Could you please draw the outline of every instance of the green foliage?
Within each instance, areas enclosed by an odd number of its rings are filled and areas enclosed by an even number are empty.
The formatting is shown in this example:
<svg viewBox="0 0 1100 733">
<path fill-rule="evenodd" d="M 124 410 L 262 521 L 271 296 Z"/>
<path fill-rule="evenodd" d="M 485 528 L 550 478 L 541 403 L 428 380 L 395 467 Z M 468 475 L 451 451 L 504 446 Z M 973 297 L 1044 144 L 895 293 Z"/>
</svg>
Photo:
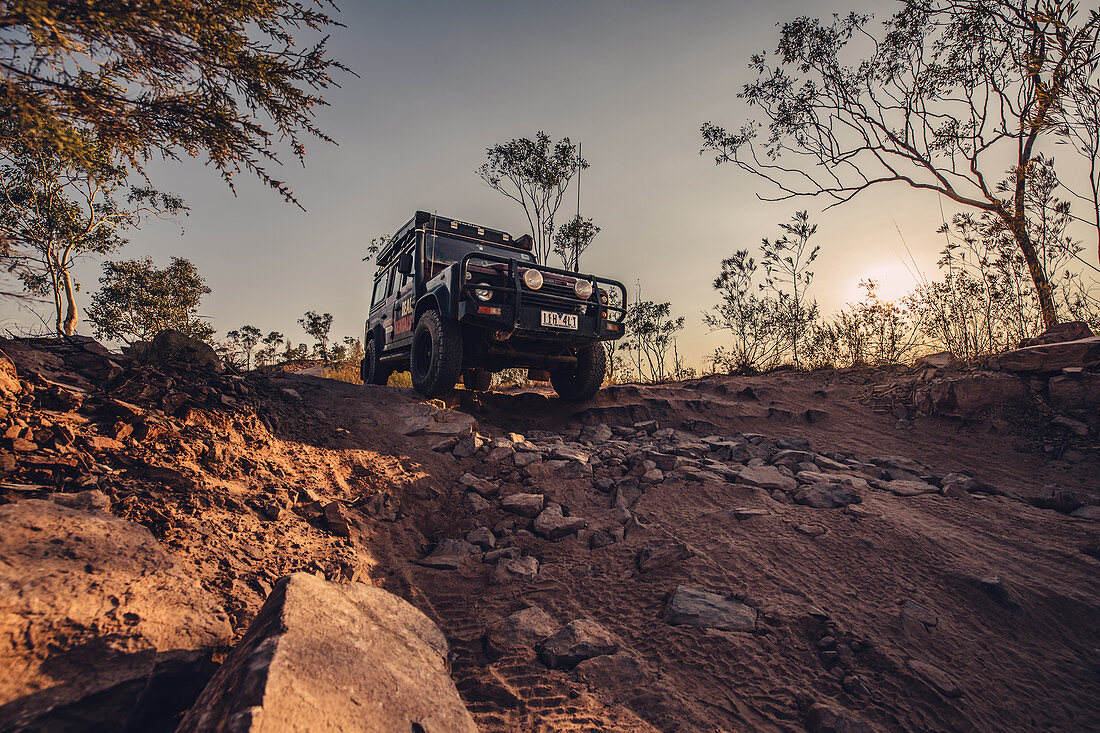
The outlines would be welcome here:
<svg viewBox="0 0 1100 733">
<path fill-rule="evenodd" d="M 88 142 L 85 147 L 85 162 L 79 167 L 49 151 L 37 151 L 21 142 L 15 142 L 0 151 L 0 234 L 15 250 L 7 254 L 26 290 L 35 295 L 51 297 L 56 315 L 55 326 L 57 334 L 74 334 L 78 320 L 76 297 L 79 287 L 72 274 L 73 264 L 82 257 L 107 255 L 128 242 L 121 232 L 137 226 L 143 217 L 150 215 L 176 214 L 187 209 L 178 197 L 145 187 L 126 186 L 126 171 L 111 160 L 104 146 Z"/>
<path fill-rule="evenodd" d="M 804 346 L 819 315 L 818 303 L 806 294 L 815 274 L 807 268 L 818 258 L 820 248 L 809 244 L 818 227 L 809 223 L 808 211 L 799 211 L 792 218 L 792 222 L 779 225 L 785 234 L 775 239 L 762 238 L 762 261 L 766 275 L 762 283 L 755 282 L 759 266 L 746 250 L 739 250 L 721 263 L 721 269 L 713 284 L 720 296 L 718 304 L 703 315 L 704 324 L 713 330 L 728 331 L 731 337 L 730 345 L 715 351 L 709 358 L 715 369 L 730 373 L 749 374 L 772 369 L 788 358 L 797 369 L 802 367 Z"/>
<path fill-rule="evenodd" d="M 987 214 L 976 217 L 968 213 L 957 215 L 939 230 L 948 240 L 937 263 L 943 274 L 942 279 L 920 285 L 911 301 L 927 337 L 962 359 L 1016 347 L 1021 340 L 1038 335 L 1044 328 L 1041 304 L 1032 286 L 1029 265 L 1000 219 Z M 1061 317 L 1089 322 L 1094 328 L 1100 326 L 1100 314 L 1092 284 L 1086 281 L 1078 269 L 1071 268 L 1083 247 L 1066 232 L 1073 218 L 1069 203 L 1053 195 L 1059 185 L 1051 160 L 1039 156 L 1033 160 L 1025 177 L 1024 199 L 1028 233 L 1035 246 L 1037 264 L 1051 283 L 1052 299 Z M 1002 187 L 1011 186 L 1016 174 L 1012 170 Z"/>
<path fill-rule="evenodd" d="M 596 235 L 601 231 L 600 227 L 594 224 L 593 219 L 586 219 L 577 215 L 558 228 L 553 240 L 553 252 L 559 256 L 562 262 L 563 268 L 574 272 L 579 271 L 580 256 L 589 248 Z"/>
<path fill-rule="evenodd" d="M 145 259 L 104 263 L 99 291 L 92 296 L 90 307 L 85 312 L 97 338 L 127 341 L 149 341 L 158 332 L 165 329 L 175 329 L 200 340 L 209 341 L 215 330 L 197 314 L 202 297 L 211 291 L 192 263 L 187 259 L 173 258 L 170 265 L 163 269 L 156 268 L 150 257 Z"/>
<path fill-rule="evenodd" d="M 535 244 L 533 252 L 538 262 L 545 264 L 552 251 L 556 215 L 571 180 L 580 171 L 588 167 L 587 161 L 580 157 L 578 148 L 566 137 L 554 144 L 545 132 L 539 131 L 534 139 L 519 138 L 487 148 L 487 161 L 476 172 L 493 189 L 521 205 L 527 217 Z"/>
<path fill-rule="evenodd" d="M 315 352 L 319 354 L 322 360 L 329 361 L 329 351 L 328 347 L 329 335 L 333 320 L 332 313 L 319 314 L 313 311 L 307 311 L 303 318 L 299 319 L 298 323 L 305 331 L 309 335 L 316 340 Z"/>
<path fill-rule="evenodd" d="M 229 3 L 198 0 L 159 0 L 155 2 L 6 0 L 0 3 L 0 25 L 4 32 L 3 74 L 0 78 L 0 102 L 8 124 L 0 135 L 0 149 L 24 144 L 34 155 L 56 155 L 92 175 L 96 167 L 97 145 L 104 145 L 139 171 L 151 157 L 205 157 L 229 185 L 242 169 L 250 171 L 291 201 L 295 201 L 289 185 L 270 176 L 265 163 L 277 162 L 276 143 L 285 142 L 298 160 L 304 157 L 304 136 L 330 139 L 313 124 L 316 108 L 325 103 L 318 93 L 334 84 L 331 73 L 346 68 L 328 56 L 324 38 L 304 45 L 298 35 L 320 33 L 338 24 L 326 10 L 336 8 L 330 0 L 238 0 Z"/>
</svg>

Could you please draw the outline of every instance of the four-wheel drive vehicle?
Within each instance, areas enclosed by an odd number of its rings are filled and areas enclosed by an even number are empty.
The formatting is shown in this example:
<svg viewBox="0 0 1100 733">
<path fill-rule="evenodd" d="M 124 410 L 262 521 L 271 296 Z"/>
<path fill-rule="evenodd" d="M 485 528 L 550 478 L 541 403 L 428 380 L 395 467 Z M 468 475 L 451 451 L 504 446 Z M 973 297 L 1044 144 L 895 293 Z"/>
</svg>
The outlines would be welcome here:
<svg viewBox="0 0 1100 733">
<path fill-rule="evenodd" d="M 565 400 L 586 400 L 598 392 L 606 373 L 606 350 L 601 342 L 623 337 L 627 293 L 622 283 L 536 264 L 529 234 L 516 239 L 507 233 L 419 211 L 379 252 L 372 301 L 366 325 L 361 375 L 365 384 L 385 384 L 391 372 L 409 368 L 414 388 L 430 397 L 451 391 L 461 376 L 467 389 L 487 390 L 493 373 L 510 367 L 548 371 L 555 391 Z"/>
</svg>

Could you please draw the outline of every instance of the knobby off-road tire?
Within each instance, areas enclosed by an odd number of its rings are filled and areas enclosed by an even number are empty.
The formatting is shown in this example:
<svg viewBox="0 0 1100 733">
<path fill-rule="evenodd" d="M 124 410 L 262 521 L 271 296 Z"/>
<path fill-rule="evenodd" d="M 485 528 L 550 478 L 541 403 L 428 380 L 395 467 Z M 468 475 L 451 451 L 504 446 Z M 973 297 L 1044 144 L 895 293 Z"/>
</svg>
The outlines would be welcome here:
<svg viewBox="0 0 1100 733">
<path fill-rule="evenodd" d="M 372 338 L 367 342 L 364 359 L 361 364 L 361 378 L 364 384 L 382 385 L 386 385 L 392 370 L 384 365 L 379 361 L 379 357 L 376 340 Z"/>
<path fill-rule="evenodd" d="M 461 331 L 455 322 L 442 319 L 437 311 L 425 311 L 416 324 L 410 358 L 410 367 L 412 382 L 415 389 L 428 397 L 440 396 L 453 390 L 460 376 L 463 357 L 463 344 Z"/>
<path fill-rule="evenodd" d="M 472 369 L 464 372 L 463 377 L 463 383 L 466 389 L 473 391 L 490 391 L 492 384 L 493 373 L 485 369 Z"/>
<path fill-rule="evenodd" d="M 550 377 L 551 384 L 561 399 L 571 401 L 582 401 L 590 399 L 598 392 L 606 375 L 607 367 L 606 351 L 603 344 L 599 342 L 588 346 L 581 347 L 576 350 L 577 361 L 575 365 L 551 370 Z"/>
</svg>

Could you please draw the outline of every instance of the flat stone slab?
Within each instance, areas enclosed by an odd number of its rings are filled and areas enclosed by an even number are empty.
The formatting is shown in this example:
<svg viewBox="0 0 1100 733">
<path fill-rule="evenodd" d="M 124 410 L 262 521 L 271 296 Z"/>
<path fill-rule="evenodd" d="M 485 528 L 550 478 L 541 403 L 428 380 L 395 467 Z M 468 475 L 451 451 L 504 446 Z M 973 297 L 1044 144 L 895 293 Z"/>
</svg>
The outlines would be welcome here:
<svg viewBox="0 0 1100 733">
<path fill-rule="evenodd" d="M 756 487 L 770 490 L 777 489 L 788 491 L 794 491 L 799 483 L 794 479 L 783 474 L 773 466 L 747 466 L 739 471 L 738 477 L 741 482 Z"/>
<path fill-rule="evenodd" d="M 542 510 L 545 497 L 541 494 L 520 493 L 511 495 L 504 497 L 501 501 L 501 505 L 502 509 L 508 512 L 531 518 L 535 518 Z"/>
<path fill-rule="evenodd" d="M 895 480 L 883 482 L 883 488 L 898 496 L 907 497 L 936 493 L 939 491 L 935 486 L 922 481 L 904 480 Z"/>
<path fill-rule="evenodd" d="M 991 363 L 1003 370 L 1019 372 L 1055 372 L 1067 367 L 1089 367 L 1100 363 L 1100 336 L 1094 336 L 1089 338 L 1023 348 L 998 354 L 991 359 Z"/>
<path fill-rule="evenodd" d="M 666 607 L 664 615 L 666 622 L 672 625 L 686 625 L 732 631 L 754 631 L 756 624 L 756 614 L 755 610 L 737 601 L 701 589 L 680 585 L 673 592 Z"/>
</svg>

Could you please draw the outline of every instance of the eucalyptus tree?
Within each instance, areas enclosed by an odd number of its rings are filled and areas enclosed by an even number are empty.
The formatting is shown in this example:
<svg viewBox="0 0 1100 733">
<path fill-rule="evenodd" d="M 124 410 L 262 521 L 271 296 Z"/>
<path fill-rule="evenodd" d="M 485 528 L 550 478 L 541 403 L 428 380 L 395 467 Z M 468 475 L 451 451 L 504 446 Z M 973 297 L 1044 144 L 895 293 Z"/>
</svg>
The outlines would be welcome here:
<svg viewBox="0 0 1100 733">
<path fill-rule="evenodd" d="M 7 125 L 0 135 L 0 149 L 22 144 L 33 153 L 56 156 L 95 171 L 98 144 L 107 146 L 138 172 L 154 157 L 205 159 L 232 188 L 235 176 L 243 170 L 254 174 L 289 201 L 297 203 L 288 184 L 271 176 L 267 165 L 277 162 L 280 145 L 302 161 L 307 138 L 331 139 L 315 125 L 315 111 L 325 103 L 320 93 L 334 84 L 334 73 L 347 68 L 329 56 L 324 32 L 337 25 L 333 0 L 237 0 L 228 3 L 197 0 L 43 2 L 39 0 L 0 0 L 0 102 Z"/>
<path fill-rule="evenodd" d="M 73 265 L 83 257 L 108 255 L 127 242 L 122 232 L 137 226 L 144 217 L 175 214 L 187 211 L 180 198 L 145 186 L 127 185 L 126 170 L 115 163 L 104 146 L 91 142 L 86 144 L 84 160 L 78 165 L 49 151 L 14 143 L 0 157 L 0 231 L 20 265 L 17 275 L 31 294 L 52 297 L 55 314 L 55 327 L 58 334 L 73 335 L 78 322 L 77 294 L 79 287 L 73 276 Z"/>
<path fill-rule="evenodd" d="M 867 15 L 854 13 L 825 20 L 801 17 L 782 25 L 775 55 L 752 54 L 749 65 L 757 77 L 738 93 L 759 115 L 731 131 L 709 122 L 702 126 L 703 150 L 713 152 L 718 163 L 731 163 L 771 184 L 774 192 L 761 197 L 772 200 L 804 196 L 823 196 L 833 207 L 870 188 L 895 182 L 939 194 L 964 207 L 988 213 L 1000 219 L 1024 257 L 1047 328 L 1058 321 L 1049 276 L 1044 272 L 1026 221 L 1026 186 L 1040 142 L 1065 130 L 1067 101 L 1100 58 L 1100 12 L 1082 13 L 1070 0 L 905 0 L 900 10 L 879 26 Z M 1006 167 L 1012 172 L 1012 185 L 1004 191 L 995 186 Z"/>
<path fill-rule="evenodd" d="M 555 143 L 545 132 L 539 131 L 534 139 L 519 138 L 487 148 L 487 160 L 477 171 L 482 180 L 493 189 L 519 204 L 527 217 L 534 244 L 534 255 L 539 263 L 545 264 L 553 250 L 556 216 L 571 181 L 580 171 L 588 167 L 588 163 L 580 155 L 579 148 L 566 137 Z"/>
</svg>

